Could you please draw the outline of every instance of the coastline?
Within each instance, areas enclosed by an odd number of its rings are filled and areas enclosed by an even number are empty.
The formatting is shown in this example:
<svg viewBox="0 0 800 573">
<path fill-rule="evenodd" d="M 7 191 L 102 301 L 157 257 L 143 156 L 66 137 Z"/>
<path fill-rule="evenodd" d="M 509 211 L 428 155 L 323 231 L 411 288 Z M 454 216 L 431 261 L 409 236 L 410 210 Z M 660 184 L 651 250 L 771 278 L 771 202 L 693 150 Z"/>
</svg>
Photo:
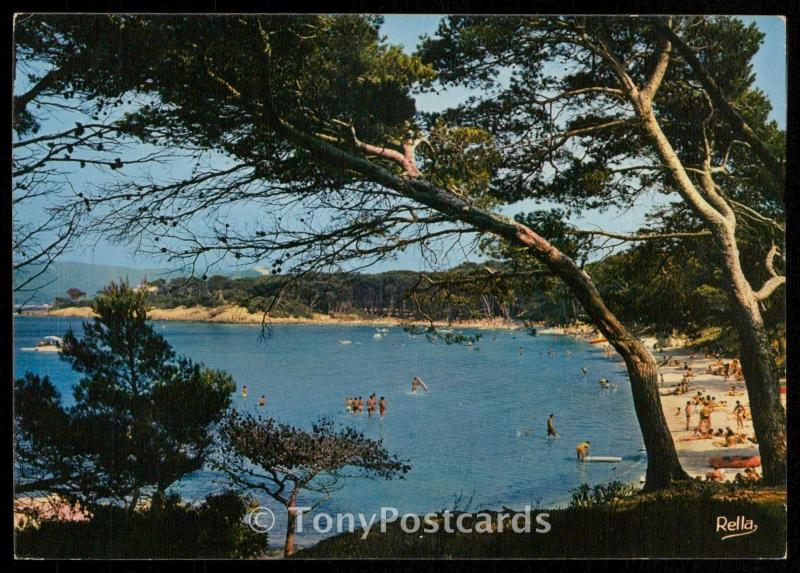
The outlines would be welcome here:
<svg viewBox="0 0 800 573">
<path fill-rule="evenodd" d="M 253 313 L 242 307 L 234 305 L 216 307 L 203 307 L 199 306 L 189 307 L 181 306 L 169 309 L 154 308 L 148 311 L 148 319 L 158 321 L 204 322 L 230 324 L 248 324 L 261 325 L 265 323 L 274 324 L 346 325 L 355 326 L 396 327 L 407 325 L 419 325 L 424 326 L 430 323 L 422 321 L 411 321 L 388 317 L 364 318 L 357 315 L 345 314 L 332 315 L 314 312 L 311 317 L 285 316 L 273 316 L 265 318 L 264 313 L 259 312 Z M 445 328 L 507 329 L 512 330 L 522 329 L 526 326 L 520 321 L 496 318 L 459 321 L 449 323 L 442 321 L 433 322 L 435 326 Z M 55 310 L 23 312 L 21 316 L 91 318 L 96 316 L 90 307 L 69 307 Z M 537 332 L 544 334 L 559 334 L 564 329 L 556 328 L 540 328 L 537 324 Z"/>
</svg>

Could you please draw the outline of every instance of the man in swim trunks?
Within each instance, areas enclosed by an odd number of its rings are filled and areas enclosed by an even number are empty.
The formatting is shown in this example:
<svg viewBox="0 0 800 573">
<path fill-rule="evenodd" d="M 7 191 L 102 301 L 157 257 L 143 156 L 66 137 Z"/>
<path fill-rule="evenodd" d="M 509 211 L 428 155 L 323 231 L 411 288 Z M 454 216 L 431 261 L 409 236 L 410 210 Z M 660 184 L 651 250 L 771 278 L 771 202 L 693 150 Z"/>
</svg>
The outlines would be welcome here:
<svg viewBox="0 0 800 573">
<path fill-rule="evenodd" d="M 576 448 L 577 458 L 578 461 L 585 461 L 588 456 L 590 445 L 590 441 L 584 441 L 586 442 L 579 443 Z"/>
<path fill-rule="evenodd" d="M 551 413 L 547 420 L 547 436 L 554 436 L 554 437 L 558 435 L 554 427 L 554 415 L 552 414 Z"/>
<path fill-rule="evenodd" d="M 381 418 L 382 419 L 384 418 L 386 410 L 387 409 L 385 397 L 381 396 L 379 403 L 379 410 Z"/>
<path fill-rule="evenodd" d="M 684 409 L 686 418 L 686 431 L 690 430 L 691 417 L 693 412 L 693 409 L 691 401 L 687 401 Z"/>
<path fill-rule="evenodd" d="M 743 405 L 737 399 L 733 412 L 736 415 L 737 429 L 744 429 L 744 420 L 745 410 Z"/>
<path fill-rule="evenodd" d="M 700 421 L 702 427 L 709 428 L 711 423 L 711 416 L 712 410 L 709 403 L 705 403 L 701 410 L 701 423 Z"/>
</svg>

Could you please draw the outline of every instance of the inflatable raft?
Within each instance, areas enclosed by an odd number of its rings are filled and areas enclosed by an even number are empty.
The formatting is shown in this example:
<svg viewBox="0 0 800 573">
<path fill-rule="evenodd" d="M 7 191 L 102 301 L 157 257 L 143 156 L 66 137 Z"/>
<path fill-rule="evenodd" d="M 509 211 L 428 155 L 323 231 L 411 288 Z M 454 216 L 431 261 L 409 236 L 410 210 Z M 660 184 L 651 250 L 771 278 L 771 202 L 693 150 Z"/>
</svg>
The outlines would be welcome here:
<svg viewBox="0 0 800 573">
<path fill-rule="evenodd" d="M 589 341 L 590 344 L 596 344 L 603 343 L 607 342 L 607 339 L 602 337 L 598 338 L 596 338 Z"/>
<path fill-rule="evenodd" d="M 743 469 L 746 468 L 754 468 L 761 465 L 761 461 L 760 456 L 721 456 L 717 457 L 710 457 L 709 462 L 710 466 L 715 469 L 720 468 Z"/>
<path fill-rule="evenodd" d="M 621 457 L 611 456 L 586 456 L 583 461 L 588 462 L 619 462 L 623 459 Z"/>
</svg>

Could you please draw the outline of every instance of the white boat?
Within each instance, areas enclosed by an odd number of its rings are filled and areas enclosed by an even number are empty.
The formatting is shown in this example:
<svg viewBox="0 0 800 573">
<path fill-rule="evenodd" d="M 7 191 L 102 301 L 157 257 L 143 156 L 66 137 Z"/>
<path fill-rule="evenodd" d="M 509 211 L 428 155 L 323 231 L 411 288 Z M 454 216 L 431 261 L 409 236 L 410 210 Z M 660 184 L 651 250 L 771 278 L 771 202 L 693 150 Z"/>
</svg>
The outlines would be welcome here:
<svg viewBox="0 0 800 573">
<path fill-rule="evenodd" d="M 35 348 L 22 348 L 23 351 L 32 352 L 61 352 L 63 345 L 63 341 L 60 337 L 54 336 L 47 336 L 37 341 Z"/>
<path fill-rule="evenodd" d="M 352 341 L 348 340 L 339 340 L 338 342 L 341 344 L 345 345 L 352 344 Z"/>
<path fill-rule="evenodd" d="M 382 339 L 384 335 L 380 333 L 377 332 L 373 334 L 373 339 L 376 340 L 380 340 Z"/>
<path fill-rule="evenodd" d="M 385 328 L 376 328 L 376 333 L 385 334 L 389 332 L 389 329 L 384 327 Z"/>
</svg>

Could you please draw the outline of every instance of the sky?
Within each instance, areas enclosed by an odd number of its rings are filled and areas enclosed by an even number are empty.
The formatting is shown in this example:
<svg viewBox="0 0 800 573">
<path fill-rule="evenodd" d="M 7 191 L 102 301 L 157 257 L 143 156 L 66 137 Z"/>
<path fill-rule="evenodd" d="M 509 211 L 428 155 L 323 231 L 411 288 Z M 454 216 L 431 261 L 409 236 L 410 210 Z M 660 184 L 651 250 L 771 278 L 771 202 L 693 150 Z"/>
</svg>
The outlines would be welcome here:
<svg viewBox="0 0 800 573">
<path fill-rule="evenodd" d="M 774 16 L 741 17 L 747 23 L 754 22 L 766 35 L 763 43 L 753 62 L 757 85 L 769 97 L 773 108 L 771 116 L 782 129 L 786 126 L 786 43 L 785 24 L 781 18 Z M 124 245 L 115 245 L 102 241 L 98 244 L 88 245 L 66 254 L 64 260 L 140 268 L 169 267 L 168 261 L 154 261 L 152 257 L 138 256 Z M 434 34 L 441 16 L 435 15 L 387 15 L 382 30 L 389 43 L 403 45 L 406 52 L 413 52 L 421 36 Z M 588 213 L 572 222 L 583 227 L 602 226 L 607 229 L 619 232 L 633 232 L 644 222 L 644 214 L 653 205 L 646 200 L 635 208 L 625 212 Z M 468 90 L 456 88 L 437 94 L 418 94 L 415 100 L 420 111 L 440 111 L 464 100 L 469 94 Z M 417 252 L 409 251 L 395 259 L 381 262 L 369 269 L 370 273 L 394 269 L 423 270 L 428 267 Z M 534 209 L 536 204 L 523 202 L 506 209 L 505 214 Z M 448 263 L 455 265 L 463 260 L 464 254 L 461 250 L 456 252 Z"/>
</svg>

